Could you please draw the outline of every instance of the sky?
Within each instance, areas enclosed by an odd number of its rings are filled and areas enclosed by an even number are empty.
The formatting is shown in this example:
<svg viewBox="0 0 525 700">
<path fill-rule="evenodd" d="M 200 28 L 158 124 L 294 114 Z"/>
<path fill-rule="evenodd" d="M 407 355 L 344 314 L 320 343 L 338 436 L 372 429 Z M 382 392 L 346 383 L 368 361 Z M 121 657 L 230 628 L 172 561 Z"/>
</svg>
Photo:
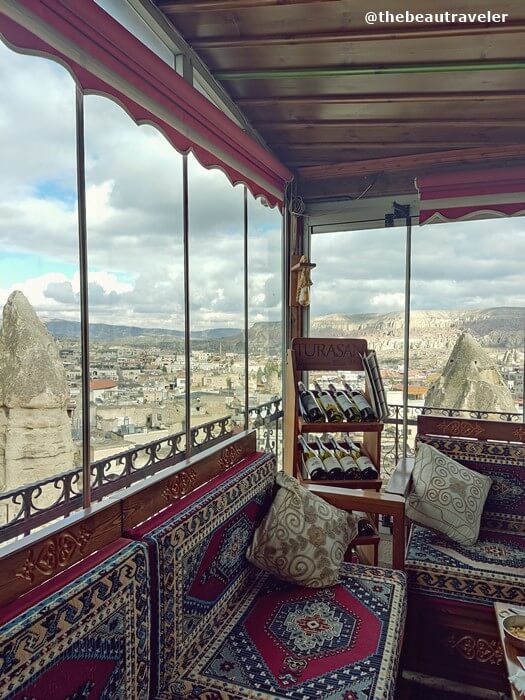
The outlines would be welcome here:
<svg viewBox="0 0 525 700">
<path fill-rule="evenodd" d="M 136 125 L 122 108 L 105 97 L 92 95 L 85 97 L 86 164 L 90 321 L 181 329 L 184 324 L 182 249 L 182 159 L 159 131 L 149 125 Z M 0 43 L 0 296 L 0 306 L 14 289 L 22 290 L 42 317 L 79 320 L 79 289 L 76 193 L 74 81 L 63 67 L 47 59 L 16 54 Z M 412 309 L 461 309 L 524 305 L 525 217 L 433 225 L 413 228 Z M 189 155 L 190 234 L 190 317 L 193 330 L 243 326 L 243 296 L 242 186 L 233 187 L 220 170 L 205 170 Z M 333 313 L 385 313 L 404 308 L 404 228 L 315 234 L 312 244 L 313 275 L 312 317 Z M 281 284 L 280 271 L 280 213 L 263 205 L 249 194 L 249 322 L 280 319 Z"/>
<path fill-rule="evenodd" d="M 184 326 L 182 222 L 182 157 L 152 125 L 136 125 L 119 105 L 100 95 L 87 95 L 85 103 L 86 180 L 90 321 L 180 329 Z M 0 187 L 0 306 L 15 288 L 24 292 L 41 317 L 79 320 L 79 287 L 75 122 L 75 90 L 73 78 L 63 67 L 47 59 L 16 54 L 0 43 Z M 243 187 L 233 187 L 221 170 L 205 170 L 190 153 L 189 158 L 190 276 L 190 317 L 193 330 L 221 327 L 243 327 Z M 281 299 L 281 214 L 249 196 L 249 322 L 279 320 Z"/>
</svg>

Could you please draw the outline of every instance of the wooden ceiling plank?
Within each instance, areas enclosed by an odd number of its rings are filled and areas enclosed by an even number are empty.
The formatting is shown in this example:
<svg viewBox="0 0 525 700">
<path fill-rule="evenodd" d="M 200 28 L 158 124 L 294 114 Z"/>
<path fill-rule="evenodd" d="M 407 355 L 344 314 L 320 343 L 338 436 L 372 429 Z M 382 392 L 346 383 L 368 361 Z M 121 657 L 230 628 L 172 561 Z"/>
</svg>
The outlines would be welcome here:
<svg viewBox="0 0 525 700">
<path fill-rule="evenodd" d="M 304 95 L 300 96 L 286 95 L 278 98 L 279 103 L 290 105 L 336 105 L 400 103 L 430 103 L 448 101 L 460 102 L 477 101 L 503 101 L 518 99 L 525 99 L 525 90 L 503 90 L 491 92 L 479 91 L 466 92 L 404 93 L 349 94 L 345 95 Z M 235 101 L 241 108 L 247 108 L 259 106 L 263 107 L 270 103 L 275 104 L 276 98 L 272 96 L 261 97 L 241 98 Z"/>
<path fill-rule="evenodd" d="M 507 23 L 487 25 L 463 24 L 423 27 L 414 25 L 409 27 L 402 27 L 394 29 L 358 29 L 351 31 L 339 31 L 318 33 L 242 36 L 238 37 L 224 36 L 208 37 L 204 39 L 196 37 L 187 37 L 194 49 L 243 48 L 252 48 L 256 46 L 296 45 L 315 44 L 315 45 L 354 42 L 402 40 L 425 39 L 450 37 L 506 35 L 520 33 L 525 33 L 525 22 L 517 21 Z"/>
<path fill-rule="evenodd" d="M 423 166 L 432 166 L 492 160 L 499 160 L 506 157 L 525 157 L 525 144 L 516 144 L 508 146 L 490 146 L 466 149 L 455 149 L 446 151 L 406 155 L 387 158 L 379 158 L 348 163 L 328 164 L 304 167 L 299 169 L 299 175 L 309 180 L 326 179 L 337 177 L 344 177 L 384 172 L 406 171 Z"/>
<path fill-rule="evenodd" d="M 195 12 L 219 12 L 233 10 L 270 7 L 276 7 L 286 5 L 302 5 L 319 4 L 329 2 L 339 2 L 339 0 L 197 0 L 189 1 L 181 0 L 180 2 L 170 0 L 157 2 L 158 7 L 164 12 L 170 14 L 175 14 Z"/>
<path fill-rule="evenodd" d="M 471 119 L 466 120 L 450 119 L 406 119 L 402 118 L 396 119 L 367 119 L 315 120 L 273 121 L 251 120 L 260 130 L 271 129 L 299 130 L 303 129 L 320 128 L 325 129 L 347 127 L 358 127 L 363 129 L 407 127 L 414 128 L 449 128 L 453 129 L 462 128 L 473 129 L 473 123 Z M 474 121 L 476 128 L 514 127 L 525 127 L 525 119 L 497 119 L 482 119 Z"/>
</svg>

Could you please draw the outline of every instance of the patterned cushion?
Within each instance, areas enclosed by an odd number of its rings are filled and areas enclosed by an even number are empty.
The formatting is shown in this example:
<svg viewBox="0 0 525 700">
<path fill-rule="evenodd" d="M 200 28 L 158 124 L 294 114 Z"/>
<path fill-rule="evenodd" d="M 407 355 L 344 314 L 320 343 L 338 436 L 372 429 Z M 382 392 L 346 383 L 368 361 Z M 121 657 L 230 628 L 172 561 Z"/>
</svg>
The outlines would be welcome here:
<svg viewBox="0 0 525 700">
<path fill-rule="evenodd" d="M 226 606 L 223 626 L 216 628 L 212 639 L 198 637 L 187 651 L 182 662 L 185 670 L 180 679 L 163 690 L 159 698 L 273 698 L 340 700 L 385 700 L 393 698 L 404 625 L 406 593 L 404 573 L 345 563 L 339 585 L 325 589 L 304 588 L 280 581 L 261 571 L 241 603 Z"/>
<path fill-rule="evenodd" d="M 69 699 L 87 700 L 131 698 L 146 700 L 149 695 L 150 644 L 150 604 L 147 553 L 144 544 L 121 541 L 105 549 L 112 549 L 111 556 L 89 569 L 90 558 L 51 580 L 52 586 L 45 584 L 39 589 L 56 589 L 52 594 L 40 593 L 40 600 L 24 609 L 21 600 L 10 606 L 17 614 L 5 623 L 10 614 L 9 608 L 2 610 L 2 625 L 0 629 L 0 695 L 3 700 L 34 700 Z M 64 578 L 73 580 L 63 586 L 59 585 Z"/>
<path fill-rule="evenodd" d="M 481 530 L 477 544 L 470 546 L 464 546 L 450 541 L 423 527 L 413 526 L 409 540 L 406 563 L 409 591 L 457 600 L 489 605 L 496 601 L 501 601 L 518 604 L 525 604 L 525 536 L 513 533 L 503 533 L 499 531 Z"/>
<path fill-rule="evenodd" d="M 154 623 L 156 627 L 156 639 L 154 680 L 161 688 L 178 673 L 180 657 L 186 647 L 198 634 L 213 636 L 225 605 L 243 594 L 255 570 L 246 560 L 245 553 L 254 531 L 270 505 L 275 483 L 276 465 L 274 455 L 256 455 L 209 482 L 141 528 L 135 529 L 133 535 L 143 537 L 150 549 L 153 580 L 158 609 Z"/>
<path fill-rule="evenodd" d="M 489 477 L 467 468 L 428 444 L 419 443 L 413 473 L 413 485 L 406 504 L 406 514 L 408 518 L 420 524 L 436 530 L 451 539 L 465 545 L 474 544 L 478 537 L 483 509 L 492 481 Z"/>
<path fill-rule="evenodd" d="M 249 562 L 283 580 L 310 587 L 322 587 L 334 585 L 339 579 L 339 570 L 348 546 L 357 534 L 357 525 L 354 516 L 329 504 L 321 498 L 305 489 L 296 479 L 281 472 L 276 476 L 276 482 L 279 487 L 269 511 L 257 529 L 246 555 Z"/>
<path fill-rule="evenodd" d="M 476 440 L 424 435 L 420 435 L 418 441 L 427 443 L 467 467 L 490 477 L 493 482 L 486 501 L 481 523 L 481 527 L 502 529 L 506 531 L 525 532 L 525 445 L 494 441 Z"/>
</svg>

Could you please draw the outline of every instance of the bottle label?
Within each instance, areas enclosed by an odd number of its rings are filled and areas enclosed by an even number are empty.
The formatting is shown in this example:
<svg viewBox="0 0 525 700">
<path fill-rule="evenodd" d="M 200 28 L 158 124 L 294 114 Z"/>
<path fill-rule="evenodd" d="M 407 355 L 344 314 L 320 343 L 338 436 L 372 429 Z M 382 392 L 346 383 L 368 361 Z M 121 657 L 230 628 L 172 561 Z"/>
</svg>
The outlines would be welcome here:
<svg viewBox="0 0 525 700">
<path fill-rule="evenodd" d="M 370 410 L 371 408 L 370 404 L 367 401 L 362 395 L 358 394 L 357 394 L 353 396 L 353 398 L 360 411 L 368 409 Z"/>
<path fill-rule="evenodd" d="M 305 459 L 305 466 L 308 473 L 310 475 L 316 470 L 320 469 L 323 470 L 325 469 L 323 463 L 319 457 L 311 455 Z"/>
<path fill-rule="evenodd" d="M 306 394 L 300 397 L 304 408 L 307 412 L 319 410 L 317 405 L 314 399 L 308 394 Z"/>
<path fill-rule="evenodd" d="M 331 397 L 328 397 L 324 395 L 320 395 L 319 398 L 326 412 L 332 412 L 336 415 L 341 414 L 337 406 Z"/>
<path fill-rule="evenodd" d="M 374 465 L 370 459 L 370 458 L 365 455 L 362 455 L 356 459 L 356 462 L 359 467 L 361 471 L 363 471 L 368 468 L 371 468 L 377 471 Z"/>
<path fill-rule="evenodd" d="M 324 468 L 328 471 L 332 471 L 330 470 L 335 469 L 339 470 L 340 469 L 340 465 L 337 459 L 334 457 L 330 455 L 323 460 Z"/>
<path fill-rule="evenodd" d="M 356 465 L 356 464 L 353 458 L 347 455 L 340 458 L 339 461 L 344 470 L 347 471 L 355 469 Z"/>
<path fill-rule="evenodd" d="M 353 414 L 353 407 L 352 403 L 348 398 L 347 396 L 342 393 L 341 393 L 337 395 L 337 400 L 344 412 L 349 411 Z"/>
</svg>

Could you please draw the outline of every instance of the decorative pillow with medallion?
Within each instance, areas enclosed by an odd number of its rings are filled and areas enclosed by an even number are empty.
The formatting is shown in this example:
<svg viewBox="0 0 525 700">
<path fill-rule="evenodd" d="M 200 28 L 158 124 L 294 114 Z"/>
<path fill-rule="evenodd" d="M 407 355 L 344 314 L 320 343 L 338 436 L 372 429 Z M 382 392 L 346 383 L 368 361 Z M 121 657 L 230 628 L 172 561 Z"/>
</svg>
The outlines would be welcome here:
<svg viewBox="0 0 525 700">
<path fill-rule="evenodd" d="M 247 551 L 247 559 L 253 564 L 280 579 L 308 587 L 317 588 L 335 585 L 339 580 L 339 570 L 348 546 L 357 534 L 357 526 L 354 516 L 331 505 L 305 488 L 294 478 L 280 471 L 275 478 L 279 487 L 269 511 L 255 532 L 252 542 Z"/>
<path fill-rule="evenodd" d="M 411 520 L 432 530 L 439 532 L 452 540 L 464 545 L 474 545 L 479 535 L 481 517 L 492 482 L 490 477 L 469 469 L 425 443 L 419 443 L 412 478 L 412 489 L 406 502 L 406 514 Z"/>
</svg>

